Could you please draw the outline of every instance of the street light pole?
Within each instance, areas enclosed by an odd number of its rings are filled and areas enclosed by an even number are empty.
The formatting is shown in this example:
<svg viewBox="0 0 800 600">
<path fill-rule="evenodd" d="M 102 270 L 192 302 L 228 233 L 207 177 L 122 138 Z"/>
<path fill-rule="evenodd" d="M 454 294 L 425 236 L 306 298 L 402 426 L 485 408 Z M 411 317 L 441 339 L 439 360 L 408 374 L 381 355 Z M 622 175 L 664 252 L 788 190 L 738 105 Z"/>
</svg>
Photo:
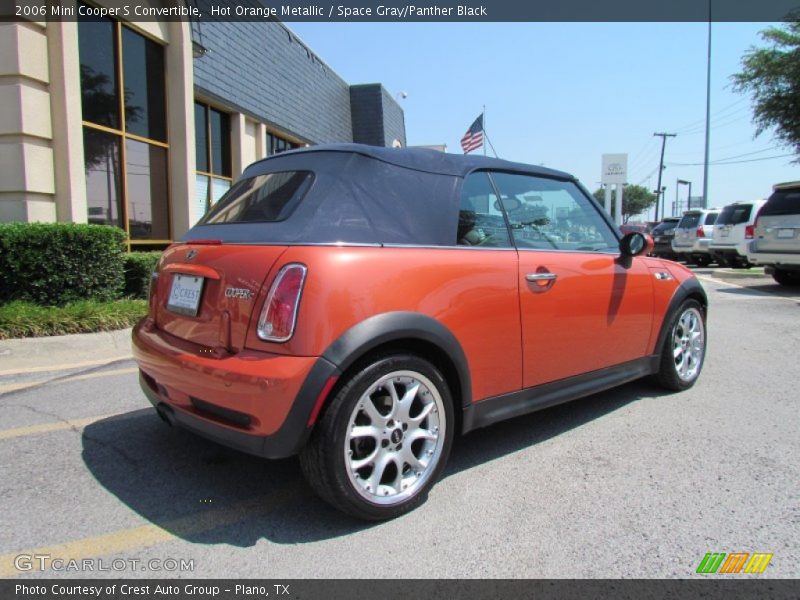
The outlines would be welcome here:
<svg viewBox="0 0 800 600">
<path fill-rule="evenodd" d="M 711 82 L 711 44 L 712 40 L 711 5 L 711 0 L 708 0 L 708 14 L 709 18 L 708 25 L 707 66 L 707 86 L 705 136 L 704 169 L 703 182 L 703 206 L 708 208 L 708 185 L 710 132 L 710 104 Z"/>
</svg>

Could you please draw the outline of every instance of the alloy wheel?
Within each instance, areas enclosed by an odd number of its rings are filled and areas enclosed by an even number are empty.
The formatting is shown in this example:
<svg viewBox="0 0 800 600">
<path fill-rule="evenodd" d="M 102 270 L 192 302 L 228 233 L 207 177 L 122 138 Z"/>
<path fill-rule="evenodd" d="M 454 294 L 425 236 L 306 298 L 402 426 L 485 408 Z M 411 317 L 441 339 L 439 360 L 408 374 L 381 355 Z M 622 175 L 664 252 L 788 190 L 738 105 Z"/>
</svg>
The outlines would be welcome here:
<svg viewBox="0 0 800 600">
<path fill-rule="evenodd" d="M 677 374 L 683 381 L 688 382 L 694 380 L 698 375 L 704 357 L 705 347 L 705 334 L 702 316 L 697 308 L 689 307 L 681 314 L 673 329 L 672 336 L 673 342 L 672 346 L 674 362 Z"/>
<path fill-rule="evenodd" d="M 356 491 L 369 502 L 382 505 L 399 504 L 414 496 L 424 486 L 435 470 L 443 450 L 447 424 L 442 397 L 434 384 L 426 377 L 416 371 L 402 370 L 384 375 L 367 388 L 356 403 L 349 420 L 344 446 L 345 461 L 350 481 Z"/>
</svg>

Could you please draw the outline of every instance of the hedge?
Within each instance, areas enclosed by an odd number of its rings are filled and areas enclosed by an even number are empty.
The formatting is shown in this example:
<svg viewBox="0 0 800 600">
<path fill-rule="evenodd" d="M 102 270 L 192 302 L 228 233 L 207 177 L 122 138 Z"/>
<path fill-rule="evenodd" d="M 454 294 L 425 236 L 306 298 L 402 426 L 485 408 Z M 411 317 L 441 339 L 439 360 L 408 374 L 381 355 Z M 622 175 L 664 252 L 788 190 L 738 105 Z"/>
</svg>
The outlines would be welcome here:
<svg viewBox="0 0 800 600">
<path fill-rule="evenodd" d="M 151 275 L 161 255 L 161 252 L 131 252 L 125 255 L 124 262 L 125 281 L 124 296 L 132 298 L 147 298 L 151 279 Z"/>
<path fill-rule="evenodd" d="M 87 299 L 106 301 L 118 298 L 124 288 L 124 248 L 125 234 L 120 228 L 98 225 L 57 223 L 0 223 L 0 304 L 16 300 L 28 301 L 44 305 L 63 305 L 70 302 Z"/>
</svg>

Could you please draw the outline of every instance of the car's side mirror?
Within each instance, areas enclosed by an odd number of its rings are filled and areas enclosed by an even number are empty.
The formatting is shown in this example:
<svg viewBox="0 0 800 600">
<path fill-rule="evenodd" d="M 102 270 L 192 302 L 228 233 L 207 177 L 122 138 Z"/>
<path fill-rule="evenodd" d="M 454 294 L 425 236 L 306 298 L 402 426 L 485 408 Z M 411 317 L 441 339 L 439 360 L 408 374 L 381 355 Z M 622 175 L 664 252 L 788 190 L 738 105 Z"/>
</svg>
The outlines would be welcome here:
<svg viewBox="0 0 800 600">
<path fill-rule="evenodd" d="M 638 232 L 633 232 L 625 235 L 621 240 L 619 244 L 619 249 L 623 257 L 633 257 L 650 253 L 654 247 L 654 241 L 650 235 Z"/>
</svg>

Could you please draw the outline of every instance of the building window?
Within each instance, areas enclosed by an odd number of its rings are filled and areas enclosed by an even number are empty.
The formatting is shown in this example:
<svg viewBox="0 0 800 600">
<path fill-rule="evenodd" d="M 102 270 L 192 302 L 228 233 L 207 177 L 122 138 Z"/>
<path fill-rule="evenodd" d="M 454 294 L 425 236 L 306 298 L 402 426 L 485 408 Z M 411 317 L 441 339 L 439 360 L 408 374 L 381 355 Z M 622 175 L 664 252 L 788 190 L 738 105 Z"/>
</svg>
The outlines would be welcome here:
<svg viewBox="0 0 800 600">
<path fill-rule="evenodd" d="M 130 245 L 162 244 L 170 241 L 170 225 L 168 179 L 168 160 L 169 148 L 166 129 L 166 103 L 163 47 L 114 20 L 103 18 L 80 17 L 78 24 L 83 123 L 84 155 L 87 189 L 88 222 L 118 226 L 127 232 Z"/>
<path fill-rule="evenodd" d="M 232 180 L 230 130 L 230 115 L 200 102 L 195 102 L 196 177 L 196 198 L 198 214 L 202 216 L 217 202 L 231 186 Z"/>
<path fill-rule="evenodd" d="M 276 134 L 270 133 L 267 134 L 268 154 L 270 156 L 296 148 L 300 147 L 302 145 L 290 141 Z"/>
</svg>

